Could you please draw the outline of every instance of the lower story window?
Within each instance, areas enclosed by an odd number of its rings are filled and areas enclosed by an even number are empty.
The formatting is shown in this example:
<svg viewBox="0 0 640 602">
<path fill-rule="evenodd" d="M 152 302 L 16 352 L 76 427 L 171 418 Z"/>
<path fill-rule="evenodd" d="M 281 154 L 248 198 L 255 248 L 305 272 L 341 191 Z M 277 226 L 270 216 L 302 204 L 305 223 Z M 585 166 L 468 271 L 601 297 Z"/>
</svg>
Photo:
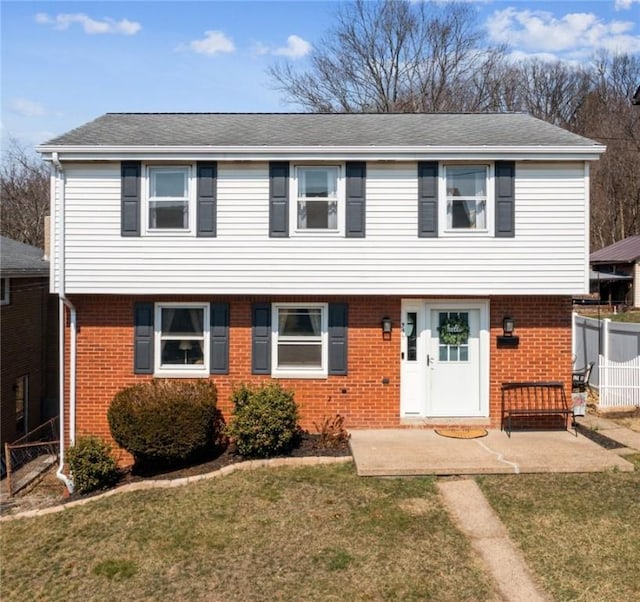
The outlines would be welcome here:
<svg viewBox="0 0 640 602">
<path fill-rule="evenodd" d="M 0 305 L 5 305 L 9 304 L 10 300 L 10 282 L 8 278 L 2 278 L 0 281 Z"/>
<path fill-rule="evenodd" d="M 273 376 L 327 376 L 327 304 L 274 304 L 272 321 L 274 325 L 273 348 Z"/>
<path fill-rule="evenodd" d="M 161 374 L 170 374 L 190 376 L 201 374 L 208 374 L 209 338 L 209 304 L 183 303 L 170 304 L 156 304 L 156 345 L 155 372 Z"/>
<path fill-rule="evenodd" d="M 14 384 L 15 398 L 16 437 L 23 436 L 27 431 L 27 411 L 28 389 L 28 375 L 23 375 L 16 379 Z"/>
</svg>

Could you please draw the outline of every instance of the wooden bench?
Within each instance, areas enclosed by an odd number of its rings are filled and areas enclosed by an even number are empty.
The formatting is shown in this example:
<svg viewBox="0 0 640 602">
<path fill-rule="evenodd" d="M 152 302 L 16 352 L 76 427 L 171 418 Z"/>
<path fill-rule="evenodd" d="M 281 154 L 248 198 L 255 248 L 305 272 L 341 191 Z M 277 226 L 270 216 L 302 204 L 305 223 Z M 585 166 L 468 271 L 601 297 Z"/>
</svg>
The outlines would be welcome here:
<svg viewBox="0 0 640 602">
<path fill-rule="evenodd" d="M 568 405 L 563 383 L 555 381 L 547 382 L 515 382 L 503 383 L 501 388 L 502 396 L 502 429 L 507 431 L 509 438 L 515 421 L 517 428 L 527 428 L 534 430 L 553 429 L 560 425 L 565 429 L 569 430 L 568 423 L 573 417 L 573 411 Z M 572 421 L 576 437 L 577 433 L 575 422 Z"/>
</svg>

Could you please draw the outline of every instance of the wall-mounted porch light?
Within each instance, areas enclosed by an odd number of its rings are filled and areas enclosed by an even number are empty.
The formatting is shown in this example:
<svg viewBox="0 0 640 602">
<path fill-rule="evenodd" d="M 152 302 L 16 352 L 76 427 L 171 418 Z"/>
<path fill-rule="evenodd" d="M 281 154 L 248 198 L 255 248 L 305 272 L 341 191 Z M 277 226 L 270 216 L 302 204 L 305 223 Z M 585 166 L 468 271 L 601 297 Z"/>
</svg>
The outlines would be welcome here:
<svg viewBox="0 0 640 602">
<path fill-rule="evenodd" d="M 519 337 L 514 335 L 515 325 L 515 319 L 510 316 L 504 316 L 502 322 L 503 334 L 497 337 L 497 344 L 498 348 L 514 348 L 519 346 Z"/>
<path fill-rule="evenodd" d="M 509 316 L 505 316 L 503 319 L 503 336 L 512 336 L 514 331 L 515 325 L 515 320 Z"/>
<path fill-rule="evenodd" d="M 383 337 L 386 338 L 390 338 L 392 331 L 392 322 L 391 318 L 385 316 L 382 320 L 381 324 Z"/>
</svg>

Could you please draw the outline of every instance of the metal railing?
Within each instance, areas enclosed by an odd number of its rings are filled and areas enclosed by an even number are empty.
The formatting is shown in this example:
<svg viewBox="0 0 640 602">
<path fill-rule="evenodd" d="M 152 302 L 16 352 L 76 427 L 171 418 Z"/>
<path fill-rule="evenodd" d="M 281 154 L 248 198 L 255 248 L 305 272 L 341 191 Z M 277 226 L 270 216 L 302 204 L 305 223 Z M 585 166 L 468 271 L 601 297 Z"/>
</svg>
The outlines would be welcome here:
<svg viewBox="0 0 640 602">
<path fill-rule="evenodd" d="M 59 453 L 59 433 L 58 418 L 56 417 L 44 423 L 12 443 L 5 443 L 4 460 L 7 481 L 6 486 L 10 496 L 17 492 L 16 485 L 13 481 L 16 471 L 43 455 L 53 455 L 57 457 Z"/>
</svg>

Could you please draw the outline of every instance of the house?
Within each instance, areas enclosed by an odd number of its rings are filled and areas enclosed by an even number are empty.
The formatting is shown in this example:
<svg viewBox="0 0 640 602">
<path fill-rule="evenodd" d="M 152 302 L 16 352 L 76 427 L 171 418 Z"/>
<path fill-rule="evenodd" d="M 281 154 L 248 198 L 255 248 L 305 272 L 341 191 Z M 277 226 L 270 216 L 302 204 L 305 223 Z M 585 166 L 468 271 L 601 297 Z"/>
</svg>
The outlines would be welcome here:
<svg viewBox="0 0 640 602">
<path fill-rule="evenodd" d="M 1 284 L 0 317 L 1 359 L 0 376 L 1 405 L 0 438 L 4 455 L 4 443 L 12 443 L 57 413 L 57 304 L 53 296 L 49 294 L 49 262 L 43 258 L 43 250 L 5 237 L 0 237 L 0 280 Z"/>
<path fill-rule="evenodd" d="M 624 305 L 640 307 L 640 235 L 634 235 L 624 239 L 590 254 L 590 262 L 594 272 L 592 278 L 600 294 L 600 300 L 616 305 Z"/>
<path fill-rule="evenodd" d="M 52 166 L 52 291 L 58 293 L 67 312 L 65 421 L 67 438 L 86 431 L 109 438 L 106 412 L 113 395 L 122 387 L 153 378 L 211 378 L 217 385 L 220 410 L 228 417 L 231 407 L 229 396 L 234 384 L 275 379 L 295 392 L 305 429 L 339 412 L 349 428 L 449 424 L 500 425 L 500 383 L 517 380 L 571 380 L 571 296 L 588 291 L 589 164 L 606 149 L 599 144 L 523 114 L 107 114 L 38 147 Z"/>
</svg>

